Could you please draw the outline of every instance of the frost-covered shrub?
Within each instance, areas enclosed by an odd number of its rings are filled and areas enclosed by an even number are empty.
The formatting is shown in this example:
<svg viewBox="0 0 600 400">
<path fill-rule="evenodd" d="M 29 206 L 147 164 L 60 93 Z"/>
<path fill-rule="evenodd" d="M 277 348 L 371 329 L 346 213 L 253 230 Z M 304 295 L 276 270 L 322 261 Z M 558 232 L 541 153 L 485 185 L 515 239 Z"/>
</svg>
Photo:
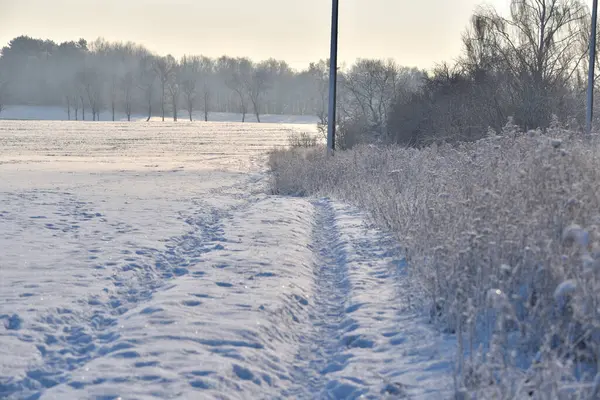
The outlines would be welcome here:
<svg viewBox="0 0 600 400">
<path fill-rule="evenodd" d="M 424 292 L 423 301 L 429 307 L 432 320 L 448 332 L 458 333 L 460 341 L 459 389 L 480 398 L 578 398 L 593 398 L 593 383 L 600 361 L 600 142 L 597 136 L 589 140 L 554 123 L 544 135 L 539 130 L 519 134 L 511 123 L 499 135 L 493 134 L 476 142 L 456 145 L 434 145 L 420 150 L 395 147 L 360 146 L 327 159 L 323 150 L 281 151 L 273 153 L 270 159 L 275 193 L 302 195 L 328 195 L 355 204 L 366 211 L 374 223 L 394 233 L 405 248 L 411 275 Z"/>
<path fill-rule="evenodd" d="M 288 143 L 289 147 L 294 148 L 312 148 L 318 146 L 319 142 L 319 137 L 314 135 L 307 132 L 294 132 L 288 136 Z"/>
</svg>

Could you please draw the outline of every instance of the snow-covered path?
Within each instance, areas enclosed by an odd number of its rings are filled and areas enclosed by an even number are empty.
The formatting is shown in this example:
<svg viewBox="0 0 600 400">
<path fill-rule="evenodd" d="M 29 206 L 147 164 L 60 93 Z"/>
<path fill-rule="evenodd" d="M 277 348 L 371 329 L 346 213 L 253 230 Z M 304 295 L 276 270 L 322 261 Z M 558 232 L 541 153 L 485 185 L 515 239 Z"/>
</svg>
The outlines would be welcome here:
<svg viewBox="0 0 600 400">
<path fill-rule="evenodd" d="M 97 132 L 77 141 L 71 125 L 52 124 L 53 131 L 65 143 L 59 160 L 52 162 L 44 152 L 52 139 L 31 131 L 31 123 L 20 122 L 0 132 L 0 141 L 11 143 L 11 151 L 0 155 L 0 399 L 142 399 L 146 398 L 295 399 L 403 398 L 426 399 L 450 398 L 452 342 L 440 338 L 409 309 L 410 292 L 401 255 L 387 236 L 366 226 L 359 212 L 328 199 L 283 198 L 266 194 L 267 177 L 260 169 L 260 151 L 226 148 L 233 138 L 220 142 L 214 132 L 198 133 L 199 124 L 169 141 L 169 150 L 158 156 L 141 149 L 163 132 L 117 133 L 113 123 L 104 134 L 92 123 L 86 125 Z M 139 137 L 147 135 L 138 146 L 132 138 L 120 151 L 128 154 L 125 165 L 99 162 L 96 149 L 119 134 Z M 202 142 L 202 134 L 232 160 L 191 160 L 189 141 Z M 246 142 L 265 143 L 263 128 L 237 126 L 233 128 Z M 270 142 L 286 142 L 273 131 Z M 20 134 L 36 140 L 18 140 Z M 245 172 L 231 166 L 245 165 Z"/>
</svg>

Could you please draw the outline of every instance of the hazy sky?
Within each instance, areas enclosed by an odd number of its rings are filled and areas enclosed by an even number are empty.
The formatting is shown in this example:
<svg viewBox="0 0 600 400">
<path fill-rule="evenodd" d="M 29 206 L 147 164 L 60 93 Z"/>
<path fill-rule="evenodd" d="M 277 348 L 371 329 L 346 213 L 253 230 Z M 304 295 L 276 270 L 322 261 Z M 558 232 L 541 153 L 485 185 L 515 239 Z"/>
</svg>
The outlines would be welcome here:
<svg viewBox="0 0 600 400">
<path fill-rule="evenodd" d="M 0 42 L 3 46 L 11 39 L 21 34 L 58 41 L 73 40 L 82 37 L 91 40 L 101 36 L 108 40 L 129 40 L 139 43 L 160 54 L 170 53 L 177 57 L 186 54 L 202 54 L 213 57 L 225 54 L 233 56 L 248 56 L 256 60 L 272 57 L 287 60 L 294 68 L 303 68 L 311 61 L 328 57 L 331 10 L 331 0 L 0 0 Z M 440 61 L 450 61 L 456 57 L 461 47 L 460 36 L 467 25 L 471 14 L 478 4 L 491 4 L 506 11 L 509 0 L 340 0 L 339 60 L 349 63 L 360 57 L 395 58 L 400 64 L 427 68 Z"/>
</svg>

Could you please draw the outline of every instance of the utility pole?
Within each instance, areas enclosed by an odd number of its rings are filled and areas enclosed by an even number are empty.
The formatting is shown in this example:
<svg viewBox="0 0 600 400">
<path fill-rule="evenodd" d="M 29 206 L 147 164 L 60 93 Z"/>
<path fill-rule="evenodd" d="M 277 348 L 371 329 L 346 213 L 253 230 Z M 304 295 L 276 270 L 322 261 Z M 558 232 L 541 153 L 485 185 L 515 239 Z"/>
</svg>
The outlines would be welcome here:
<svg viewBox="0 0 600 400">
<path fill-rule="evenodd" d="M 338 11 L 339 5 L 338 0 L 332 0 L 332 15 L 331 38 L 330 64 L 329 83 L 329 97 L 328 120 L 327 150 L 327 154 L 331 156 L 334 154 L 335 148 L 336 113 L 336 97 L 337 75 L 337 65 L 338 19 Z"/>
<path fill-rule="evenodd" d="M 592 128 L 594 93 L 595 62 L 596 52 L 596 42 L 597 20 L 597 16 L 598 0 L 593 0 L 592 18 L 591 25 L 591 30 L 589 48 L 589 61 L 588 82 L 587 103 L 586 124 L 587 134 L 591 133 Z"/>
</svg>

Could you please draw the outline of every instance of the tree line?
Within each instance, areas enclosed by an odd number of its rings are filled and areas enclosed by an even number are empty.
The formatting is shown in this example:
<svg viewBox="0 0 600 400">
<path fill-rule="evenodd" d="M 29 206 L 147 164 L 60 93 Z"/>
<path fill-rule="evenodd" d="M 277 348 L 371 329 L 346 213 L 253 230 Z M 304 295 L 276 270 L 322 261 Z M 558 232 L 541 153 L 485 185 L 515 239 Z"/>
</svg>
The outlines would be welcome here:
<svg viewBox="0 0 600 400">
<path fill-rule="evenodd" d="M 134 43 L 111 43 L 99 38 L 90 44 L 84 39 L 60 43 L 23 36 L 11 40 L 2 50 L 0 58 L 0 104 L 39 105 L 65 106 L 68 119 L 98 119 L 101 112 L 110 112 L 113 116 L 120 111 L 130 119 L 133 113 L 147 113 L 149 119 L 154 115 L 176 119 L 184 111 L 191 120 L 193 110 L 203 110 L 206 120 L 210 111 L 242 113 L 242 119 L 251 110 L 259 120 L 262 113 L 312 114 L 312 99 L 302 81 L 307 79 L 308 72 L 297 75 L 285 62 L 272 59 L 257 63 L 245 58 L 222 57 L 215 59 L 202 56 L 185 56 L 177 60 L 171 55 L 159 56 Z"/>
<path fill-rule="evenodd" d="M 192 121 L 195 111 L 201 111 L 204 120 L 208 120 L 210 112 L 240 113 L 244 122 L 248 113 L 253 113 L 259 123 L 261 114 L 311 115 L 319 118 L 321 127 L 327 123 L 328 79 L 328 60 L 311 63 L 305 70 L 295 71 L 284 61 L 273 59 L 255 62 L 248 58 L 223 56 L 218 58 L 190 55 L 177 59 L 171 55 L 160 56 L 135 43 L 112 43 L 100 38 L 90 43 L 83 39 L 61 43 L 19 35 L 2 48 L 0 56 L 0 107 L 10 104 L 65 107 L 66 120 L 98 120 L 101 113 L 109 112 L 113 119 L 121 112 L 130 120 L 133 114 L 145 114 L 148 120 L 155 115 L 176 120 L 183 115 Z M 417 76 L 418 70 L 400 67 L 394 61 L 375 60 L 361 60 L 340 73 L 347 78 L 341 90 L 345 113 L 353 113 L 360 109 L 371 114 L 378 124 L 385 124 L 390 107 L 402 84 L 401 75 Z"/>
</svg>

